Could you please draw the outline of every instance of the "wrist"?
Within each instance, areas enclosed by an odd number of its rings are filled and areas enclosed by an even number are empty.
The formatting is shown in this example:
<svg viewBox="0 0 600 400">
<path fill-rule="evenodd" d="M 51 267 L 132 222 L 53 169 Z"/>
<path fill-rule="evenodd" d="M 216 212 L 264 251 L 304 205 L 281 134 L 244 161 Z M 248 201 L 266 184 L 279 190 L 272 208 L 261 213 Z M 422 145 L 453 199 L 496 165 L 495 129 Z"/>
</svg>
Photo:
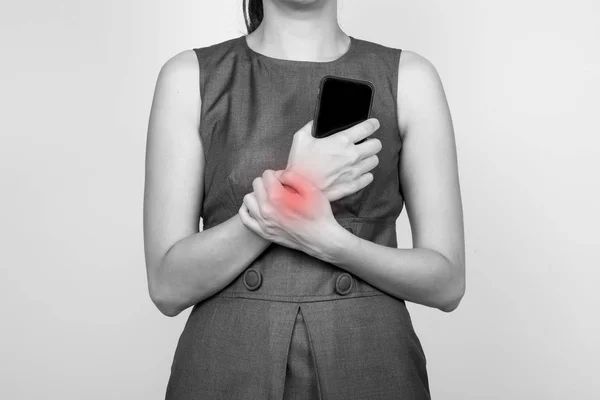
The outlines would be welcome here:
<svg viewBox="0 0 600 400">
<path fill-rule="evenodd" d="M 311 182 L 315 186 L 320 190 L 322 190 L 322 182 L 320 177 L 314 175 L 314 172 L 307 168 L 299 164 L 294 164 L 292 165 L 287 165 L 286 169 L 294 172 L 302 176 Z"/>
<path fill-rule="evenodd" d="M 272 240 L 267 239 L 262 236 L 258 234 L 252 229 L 244 223 L 244 218 L 250 217 L 246 208 L 244 204 L 238 209 L 237 214 L 233 218 L 237 219 L 238 222 L 241 226 L 243 231 L 249 235 L 249 239 L 255 241 L 255 243 L 261 243 L 264 249 L 274 242 L 270 241 Z M 244 215 L 241 214 L 244 213 Z"/>
<path fill-rule="evenodd" d="M 321 260 L 334 264 L 340 260 L 340 255 L 342 255 L 348 247 L 353 245 L 353 241 L 358 238 L 349 232 L 336 221 L 334 223 L 329 225 L 321 231 L 320 239 L 317 247 L 317 251 Z"/>
</svg>

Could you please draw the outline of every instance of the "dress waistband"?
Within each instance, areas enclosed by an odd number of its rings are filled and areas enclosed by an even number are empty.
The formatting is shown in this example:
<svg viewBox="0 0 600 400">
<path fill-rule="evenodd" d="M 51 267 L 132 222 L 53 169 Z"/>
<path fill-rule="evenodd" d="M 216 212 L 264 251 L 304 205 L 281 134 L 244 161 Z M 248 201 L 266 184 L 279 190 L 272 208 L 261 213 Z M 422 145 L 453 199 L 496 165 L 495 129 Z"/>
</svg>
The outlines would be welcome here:
<svg viewBox="0 0 600 400">
<path fill-rule="evenodd" d="M 226 287 L 214 296 L 219 297 L 227 297 L 257 299 L 288 302 L 308 302 L 346 299 L 350 298 L 387 295 L 385 293 L 356 276 L 330 263 L 326 262 L 300 251 L 273 243 L 241 274 Z M 383 245 L 397 247 L 395 227 L 395 223 L 370 222 L 357 219 L 344 219 L 339 222 L 345 229 L 358 236 Z"/>
</svg>

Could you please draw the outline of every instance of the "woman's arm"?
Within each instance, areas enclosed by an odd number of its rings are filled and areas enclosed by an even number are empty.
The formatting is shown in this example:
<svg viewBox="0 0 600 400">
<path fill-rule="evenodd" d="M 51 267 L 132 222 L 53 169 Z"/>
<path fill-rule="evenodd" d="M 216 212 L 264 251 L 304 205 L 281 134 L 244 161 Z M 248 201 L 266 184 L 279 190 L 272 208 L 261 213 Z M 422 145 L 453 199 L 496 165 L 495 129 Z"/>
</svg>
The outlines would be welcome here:
<svg viewBox="0 0 600 400">
<path fill-rule="evenodd" d="M 242 223 L 238 214 L 226 221 L 205 231 L 199 232 L 200 211 L 203 200 L 204 156 L 201 139 L 198 133 L 200 119 L 199 66 L 194 50 L 187 50 L 173 57 L 162 67 L 158 77 L 149 120 L 146 153 L 146 171 L 144 201 L 144 241 L 148 286 L 151 299 L 163 314 L 173 316 L 217 292 L 229 284 L 259 255 L 272 243 L 255 234 Z"/>
<path fill-rule="evenodd" d="M 465 293 L 465 258 L 463 216 L 458 174 L 456 148 L 451 117 L 443 87 L 437 71 L 429 61 L 416 53 L 403 50 L 399 69 L 398 86 L 398 123 L 403 136 L 403 144 L 400 157 L 400 179 L 412 232 L 413 249 L 399 249 L 383 246 L 354 236 L 341 227 L 333 231 L 331 240 L 323 243 L 326 247 L 321 249 L 321 258 L 346 270 L 396 297 L 449 312 L 455 310 Z"/>
</svg>

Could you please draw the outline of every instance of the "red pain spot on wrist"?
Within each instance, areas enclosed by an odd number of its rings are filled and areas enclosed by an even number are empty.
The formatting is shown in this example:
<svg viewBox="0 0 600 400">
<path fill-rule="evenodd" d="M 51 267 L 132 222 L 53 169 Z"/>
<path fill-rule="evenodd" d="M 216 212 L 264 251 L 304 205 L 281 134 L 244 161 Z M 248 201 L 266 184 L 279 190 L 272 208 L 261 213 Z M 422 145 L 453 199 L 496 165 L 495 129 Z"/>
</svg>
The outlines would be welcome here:
<svg viewBox="0 0 600 400">
<path fill-rule="evenodd" d="M 308 182 L 304 179 L 300 179 L 293 177 L 285 181 L 287 183 L 282 183 L 283 191 L 281 198 L 281 207 L 284 209 L 279 211 L 285 212 L 287 210 L 293 210 L 302 213 L 306 213 L 312 211 L 308 208 L 314 203 L 311 199 L 306 197 L 312 187 L 309 186 L 310 182 Z"/>
</svg>

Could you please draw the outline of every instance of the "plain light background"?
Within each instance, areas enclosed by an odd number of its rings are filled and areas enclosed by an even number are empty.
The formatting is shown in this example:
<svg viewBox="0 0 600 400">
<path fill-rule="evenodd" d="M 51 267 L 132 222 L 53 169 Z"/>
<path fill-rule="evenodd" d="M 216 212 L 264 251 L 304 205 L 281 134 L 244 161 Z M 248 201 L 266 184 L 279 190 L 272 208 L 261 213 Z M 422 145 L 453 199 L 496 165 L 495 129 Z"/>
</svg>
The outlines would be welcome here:
<svg viewBox="0 0 600 400">
<path fill-rule="evenodd" d="M 106 0 L 93 2 L 28 0 L 0 5 L 0 85 L 1 281 L 0 399 L 163 399 L 175 346 L 191 309 L 172 319 L 161 315 L 149 299 L 143 253 L 142 210 L 146 132 L 155 82 L 163 62 L 182 50 L 218 43 L 245 34 L 241 0 L 207 1 Z M 471 0 L 369 1 L 339 0 L 340 24 L 346 33 L 361 39 L 418 52 L 436 65 L 448 97 L 456 135 L 465 220 L 467 259 L 467 292 L 458 310 L 448 314 L 411 303 L 409 309 L 426 352 L 433 400 L 494 399 L 596 399 L 600 388 L 597 377 L 600 333 L 598 315 L 600 192 L 598 174 L 600 167 L 600 6 L 597 1 Z M 409 224 L 404 210 L 397 224 L 400 248 L 411 248 Z"/>
</svg>

